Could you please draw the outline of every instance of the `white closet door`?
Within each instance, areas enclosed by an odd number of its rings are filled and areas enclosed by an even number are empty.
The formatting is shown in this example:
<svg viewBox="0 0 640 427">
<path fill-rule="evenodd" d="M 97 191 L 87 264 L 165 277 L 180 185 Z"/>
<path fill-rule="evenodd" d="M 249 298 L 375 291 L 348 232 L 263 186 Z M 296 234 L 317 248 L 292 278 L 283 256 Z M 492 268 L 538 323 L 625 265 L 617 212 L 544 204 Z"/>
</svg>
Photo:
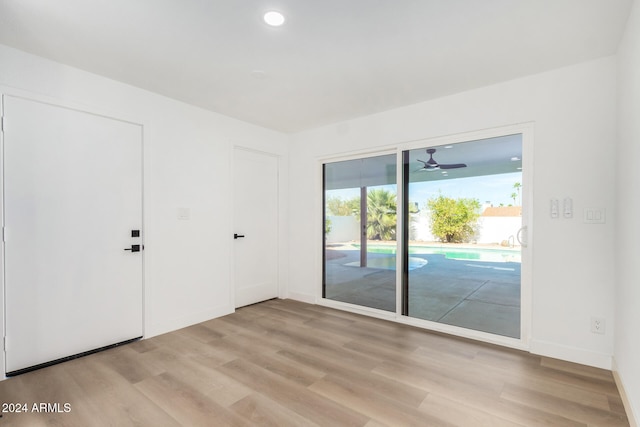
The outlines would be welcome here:
<svg viewBox="0 0 640 427">
<path fill-rule="evenodd" d="M 235 273 L 235 306 L 239 307 L 278 297 L 278 157 L 238 148 L 234 152 L 234 222 L 236 238 L 234 243 Z"/>
<path fill-rule="evenodd" d="M 142 245 L 142 126 L 97 115 L 16 97 L 4 96 L 5 289 L 6 293 L 6 369 L 8 373 L 142 336 L 142 252 L 124 251 L 133 244 Z M 132 237 L 132 230 L 140 230 L 140 237 Z"/>
</svg>

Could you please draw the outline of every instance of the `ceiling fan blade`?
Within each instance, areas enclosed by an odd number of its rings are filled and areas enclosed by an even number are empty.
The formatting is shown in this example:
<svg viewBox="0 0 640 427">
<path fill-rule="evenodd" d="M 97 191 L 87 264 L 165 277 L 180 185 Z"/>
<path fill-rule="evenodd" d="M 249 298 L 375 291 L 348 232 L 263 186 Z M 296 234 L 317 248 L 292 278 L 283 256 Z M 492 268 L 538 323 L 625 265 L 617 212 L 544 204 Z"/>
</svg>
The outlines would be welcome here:
<svg viewBox="0 0 640 427">
<path fill-rule="evenodd" d="M 440 169 L 451 169 L 462 168 L 467 167 L 467 165 L 462 163 L 458 164 L 441 164 L 439 165 Z"/>
<path fill-rule="evenodd" d="M 443 170 L 450 169 L 454 169 L 467 167 L 467 165 L 462 163 L 454 164 L 440 164 L 433 159 L 433 154 L 437 151 L 433 147 L 426 150 L 430 157 L 428 161 L 425 161 L 417 159 L 420 162 L 424 164 L 424 170 L 432 171 L 441 169 Z"/>
<path fill-rule="evenodd" d="M 418 161 L 424 164 L 423 170 L 434 170 L 438 169 L 438 165 L 439 166 L 431 157 L 428 161 L 424 161 L 419 159 L 415 159 Z"/>
</svg>

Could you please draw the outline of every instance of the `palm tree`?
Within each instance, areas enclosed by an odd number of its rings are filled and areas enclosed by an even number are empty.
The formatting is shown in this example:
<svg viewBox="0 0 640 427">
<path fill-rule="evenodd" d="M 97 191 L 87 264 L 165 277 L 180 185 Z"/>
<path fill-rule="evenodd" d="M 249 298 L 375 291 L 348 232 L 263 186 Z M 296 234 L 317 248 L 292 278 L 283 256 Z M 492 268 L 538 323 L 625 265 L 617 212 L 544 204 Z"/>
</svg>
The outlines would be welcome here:
<svg viewBox="0 0 640 427">
<path fill-rule="evenodd" d="M 516 200 L 518 196 L 518 194 L 516 193 L 512 193 L 511 196 L 512 200 L 513 198 L 514 204 L 514 205 L 516 204 Z"/>
<path fill-rule="evenodd" d="M 520 196 L 521 183 L 519 182 L 515 182 L 513 186 L 514 189 L 516 189 L 519 202 L 518 204 L 521 205 L 521 200 L 519 196 Z M 514 198 L 514 203 L 515 205 L 516 201 Z"/>
<path fill-rule="evenodd" d="M 396 194 L 382 189 L 370 189 L 367 195 L 367 238 L 374 240 L 395 240 L 396 236 L 396 212 L 397 208 L 396 201 Z"/>
</svg>

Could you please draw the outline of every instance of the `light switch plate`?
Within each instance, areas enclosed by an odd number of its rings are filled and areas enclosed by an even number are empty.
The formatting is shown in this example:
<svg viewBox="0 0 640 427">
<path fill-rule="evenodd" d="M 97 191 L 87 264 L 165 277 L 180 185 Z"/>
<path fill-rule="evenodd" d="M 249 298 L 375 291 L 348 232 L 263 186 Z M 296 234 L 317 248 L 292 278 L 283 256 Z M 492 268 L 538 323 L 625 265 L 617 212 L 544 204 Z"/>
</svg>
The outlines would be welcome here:
<svg viewBox="0 0 640 427">
<path fill-rule="evenodd" d="M 572 198 L 568 197 L 565 197 L 563 201 L 563 217 L 569 219 L 573 217 L 573 202 Z"/>
<path fill-rule="evenodd" d="M 593 224 L 602 224 L 606 223 L 606 208 L 584 208 L 584 223 Z"/>
<path fill-rule="evenodd" d="M 559 200 L 557 199 L 551 199 L 550 202 L 550 217 L 556 220 L 559 216 Z"/>
</svg>

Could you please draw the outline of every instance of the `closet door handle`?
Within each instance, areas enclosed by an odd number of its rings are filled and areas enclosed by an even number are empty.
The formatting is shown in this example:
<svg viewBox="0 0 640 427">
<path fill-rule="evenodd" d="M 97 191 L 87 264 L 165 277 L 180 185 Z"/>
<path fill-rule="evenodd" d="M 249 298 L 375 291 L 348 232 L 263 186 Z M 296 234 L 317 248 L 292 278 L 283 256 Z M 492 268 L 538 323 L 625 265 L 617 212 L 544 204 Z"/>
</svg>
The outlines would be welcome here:
<svg viewBox="0 0 640 427">
<path fill-rule="evenodd" d="M 243 238 L 245 237 L 245 235 L 241 235 L 236 233 L 234 233 L 234 239 Z"/>
</svg>

